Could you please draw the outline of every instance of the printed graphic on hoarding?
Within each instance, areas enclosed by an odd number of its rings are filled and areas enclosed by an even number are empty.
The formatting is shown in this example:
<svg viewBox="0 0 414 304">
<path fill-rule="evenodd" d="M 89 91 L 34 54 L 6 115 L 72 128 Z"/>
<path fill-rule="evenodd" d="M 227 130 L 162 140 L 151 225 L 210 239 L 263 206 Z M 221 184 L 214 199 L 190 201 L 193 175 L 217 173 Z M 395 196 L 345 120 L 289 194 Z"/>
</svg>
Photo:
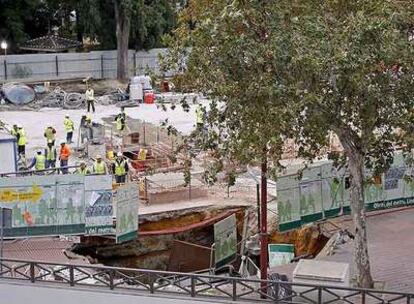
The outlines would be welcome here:
<svg viewBox="0 0 414 304">
<path fill-rule="evenodd" d="M 120 187 L 117 189 L 115 201 L 116 201 L 116 242 L 119 243 L 136 239 L 138 230 L 138 209 L 139 199 L 138 184 L 132 183 Z"/>
<path fill-rule="evenodd" d="M 24 236 L 68 234 L 84 233 L 85 229 L 84 210 L 84 180 L 83 176 L 67 175 L 60 176 L 46 176 L 6 178 L 0 178 L 0 206 L 6 208 L 12 209 L 12 228 L 5 230 L 5 236 L 13 236 L 15 237 Z"/>
<path fill-rule="evenodd" d="M 350 182 L 349 173 L 343 168 L 339 170 L 335 169 L 332 162 L 325 162 L 310 168 L 305 169 L 302 173 L 304 178 L 300 179 L 297 175 L 280 176 L 277 181 L 277 193 L 279 225 L 279 230 L 284 231 L 296 228 L 303 224 L 327 218 L 349 213 L 350 211 Z M 413 168 L 409 168 L 405 163 L 401 154 L 396 154 L 393 163 L 387 172 L 379 176 L 373 177 L 369 170 L 364 171 L 366 176 L 372 182 L 366 183 L 364 191 L 366 211 L 370 211 L 405 206 L 414 204 L 414 182 L 409 176 L 413 175 Z M 293 210 L 300 210 L 300 219 L 295 218 Z M 287 183 L 290 187 L 285 187 Z"/>
<path fill-rule="evenodd" d="M 282 265 L 289 264 L 294 257 L 294 245 L 288 244 L 270 244 L 268 245 L 269 257 L 269 267 L 273 267 Z"/>
<path fill-rule="evenodd" d="M 237 244 L 237 235 L 236 218 L 235 214 L 230 216 L 215 224 L 214 225 L 214 239 L 215 245 L 214 249 L 215 261 L 215 267 L 218 268 L 231 262 L 236 258 Z"/>
<path fill-rule="evenodd" d="M 114 234 L 115 230 L 113 226 L 113 215 L 112 192 L 112 176 L 108 175 L 98 175 L 94 176 L 85 176 L 85 212 L 86 234 L 91 235 L 97 235 Z"/>
</svg>

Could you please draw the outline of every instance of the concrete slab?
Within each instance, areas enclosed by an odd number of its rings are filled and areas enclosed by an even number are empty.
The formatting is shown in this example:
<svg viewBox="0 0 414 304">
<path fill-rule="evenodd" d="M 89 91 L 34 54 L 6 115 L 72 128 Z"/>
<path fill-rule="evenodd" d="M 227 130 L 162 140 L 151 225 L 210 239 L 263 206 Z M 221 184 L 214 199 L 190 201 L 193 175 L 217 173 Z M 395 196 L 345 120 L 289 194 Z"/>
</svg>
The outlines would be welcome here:
<svg viewBox="0 0 414 304">
<path fill-rule="evenodd" d="M 139 209 L 139 215 L 145 215 L 154 214 L 171 211 L 176 211 L 180 210 L 191 209 L 204 208 L 212 206 L 230 207 L 247 206 L 251 206 L 255 204 L 246 200 L 241 200 L 238 198 L 223 199 L 207 198 L 202 198 L 198 199 L 181 201 L 178 201 L 171 203 L 156 204 L 152 205 L 146 205 L 140 202 Z"/>
</svg>

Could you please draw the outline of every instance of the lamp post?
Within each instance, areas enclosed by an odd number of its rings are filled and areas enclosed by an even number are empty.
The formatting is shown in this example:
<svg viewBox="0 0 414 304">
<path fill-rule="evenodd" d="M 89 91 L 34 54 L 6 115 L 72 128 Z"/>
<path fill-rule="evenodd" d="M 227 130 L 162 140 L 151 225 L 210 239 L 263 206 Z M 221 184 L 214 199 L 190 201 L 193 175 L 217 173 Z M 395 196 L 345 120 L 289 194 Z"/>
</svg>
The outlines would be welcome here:
<svg viewBox="0 0 414 304">
<path fill-rule="evenodd" d="M 4 55 L 6 56 L 7 54 L 7 50 L 8 46 L 7 42 L 3 40 L 0 44 L 1 49 L 5 50 L 4 51 Z"/>
</svg>

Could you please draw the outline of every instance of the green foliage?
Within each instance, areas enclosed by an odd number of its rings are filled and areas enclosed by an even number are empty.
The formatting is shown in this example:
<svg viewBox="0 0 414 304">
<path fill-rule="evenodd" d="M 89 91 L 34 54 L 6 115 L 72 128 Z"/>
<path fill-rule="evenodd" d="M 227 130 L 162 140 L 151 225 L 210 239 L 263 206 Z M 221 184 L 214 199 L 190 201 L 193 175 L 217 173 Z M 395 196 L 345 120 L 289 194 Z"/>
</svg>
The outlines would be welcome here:
<svg viewBox="0 0 414 304">
<path fill-rule="evenodd" d="M 212 101 L 205 117 L 206 132 L 195 132 L 192 137 L 204 149 L 213 150 L 217 159 L 231 159 L 240 164 L 256 164 L 267 158 L 271 160 L 271 165 L 277 166 L 282 150 L 283 135 L 288 136 L 291 131 L 289 122 L 294 118 L 295 107 L 288 105 L 288 96 L 292 94 L 286 82 L 289 78 L 290 71 L 286 68 L 293 45 L 289 44 L 290 38 L 282 26 L 283 15 L 273 3 L 261 1 L 190 1 L 178 19 L 178 28 L 166 40 L 170 48 L 169 55 L 163 58 L 164 69 L 172 69 L 178 72 L 184 72 L 181 78 L 182 82 L 194 87 Z M 217 171 L 213 168 L 205 177 L 209 180 L 215 180 L 214 175 Z"/>
<path fill-rule="evenodd" d="M 166 33 L 169 33 L 173 28 L 175 24 L 175 13 L 173 10 L 171 2 L 167 0 L 153 0 L 149 1 L 139 0 L 136 3 L 136 7 L 134 17 L 131 21 L 131 38 L 134 49 L 138 50 L 145 49 L 149 49 L 163 46 L 161 37 Z"/>
<path fill-rule="evenodd" d="M 166 40 L 171 49 L 169 55 L 163 58 L 165 67 L 180 73 L 182 82 L 192 86 L 212 100 L 205 124 L 206 132 L 197 132 L 203 139 L 198 141 L 204 149 L 215 150 L 218 159 L 229 158 L 241 164 L 257 163 L 269 158 L 274 169 L 278 164 L 284 139 L 294 136 L 300 148 L 300 155 L 312 160 L 328 143 L 328 136 L 331 131 L 338 136 L 344 148 L 350 173 L 350 186 L 351 203 L 356 229 L 354 258 L 356 266 L 357 285 L 367 287 L 372 286 L 365 226 L 363 184 L 363 169 L 365 165 L 376 175 L 387 170 L 393 158 L 394 144 L 404 144 L 409 152 L 414 142 L 412 123 L 414 100 L 414 43 L 408 39 L 413 30 L 414 18 L 414 2 L 391 0 L 341 0 L 319 1 L 287 0 L 270 1 L 250 0 L 192 0 L 178 18 L 178 27 Z M 312 208 L 313 201 L 302 201 L 303 209 Z M 339 165 L 345 157 L 331 155 Z"/>
<path fill-rule="evenodd" d="M 111 49 L 116 48 L 116 24 L 114 8 L 114 2 L 110 0 L 7 0 L 1 0 L 0 19 L 0 38 L 5 39 L 10 43 L 10 51 L 18 51 L 18 45 L 29 39 L 36 38 L 50 33 L 55 26 L 59 27 L 59 34 L 65 37 L 76 38 L 88 37 L 99 42 L 99 49 Z M 139 50 L 163 46 L 161 36 L 171 30 L 175 25 L 175 19 L 174 2 L 167 0 L 120 0 L 121 8 L 125 12 L 131 15 L 130 47 Z M 70 18 L 76 16 L 76 23 L 72 22 Z"/>
<path fill-rule="evenodd" d="M 404 140 L 396 131 L 397 127 L 406 130 L 414 103 L 414 94 L 412 74 L 414 67 L 412 58 L 414 54 L 413 44 L 407 38 L 413 22 L 413 4 L 403 4 L 397 1 L 365 0 L 351 1 L 333 1 L 317 2 L 301 7 L 302 13 L 292 13 L 291 19 L 297 20 L 291 24 L 290 29 L 295 34 L 297 47 L 292 55 L 295 65 L 302 72 L 297 75 L 298 95 L 297 101 L 302 104 L 302 114 L 298 120 L 298 140 L 303 152 L 310 152 L 311 156 L 318 152 L 321 146 L 325 145 L 328 132 L 333 131 L 338 135 L 348 157 L 352 154 L 361 154 L 367 167 L 373 169 L 374 175 L 384 172 L 389 166 L 393 156 L 394 143 Z"/>
</svg>

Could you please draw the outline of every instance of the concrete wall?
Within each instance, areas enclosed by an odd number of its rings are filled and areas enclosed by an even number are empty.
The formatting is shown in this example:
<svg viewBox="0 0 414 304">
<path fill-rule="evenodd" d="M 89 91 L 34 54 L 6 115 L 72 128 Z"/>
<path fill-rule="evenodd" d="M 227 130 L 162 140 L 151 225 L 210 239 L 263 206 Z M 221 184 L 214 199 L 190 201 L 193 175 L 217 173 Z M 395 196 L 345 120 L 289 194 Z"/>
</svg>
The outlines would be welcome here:
<svg viewBox="0 0 414 304">
<path fill-rule="evenodd" d="M 0 81 L 25 81 L 48 80 L 58 80 L 63 79 L 91 77 L 98 79 L 109 78 L 116 78 L 116 73 L 117 55 L 114 49 L 109 51 L 96 51 L 84 53 L 63 53 L 41 54 L 32 54 L 0 56 Z M 130 76 L 143 74 L 147 67 L 156 73 L 159 72 L 158 54 L 167 52 L 165 49 L 152 49 L 147 52 L 143 51 L 136 52 L 132 50 L 129 51 L 129 70 Z"/>
<path fill-rule="evenodd" d="M 150 205 L 155 204 L 169 203 L 179 201 L 185 201 L 190 199 L 189 191 L 191 191 L 191 199 L 201 198 L 203 197 L 207 197 L 207 190 L 203 188 L 197 187 L 191 187 L 191 189 L 188 187 L 182 187 L 184 188 L 170 189 L 164 191 L 154 192 L 148 192 L 148 201 Z"/>
</svg>

